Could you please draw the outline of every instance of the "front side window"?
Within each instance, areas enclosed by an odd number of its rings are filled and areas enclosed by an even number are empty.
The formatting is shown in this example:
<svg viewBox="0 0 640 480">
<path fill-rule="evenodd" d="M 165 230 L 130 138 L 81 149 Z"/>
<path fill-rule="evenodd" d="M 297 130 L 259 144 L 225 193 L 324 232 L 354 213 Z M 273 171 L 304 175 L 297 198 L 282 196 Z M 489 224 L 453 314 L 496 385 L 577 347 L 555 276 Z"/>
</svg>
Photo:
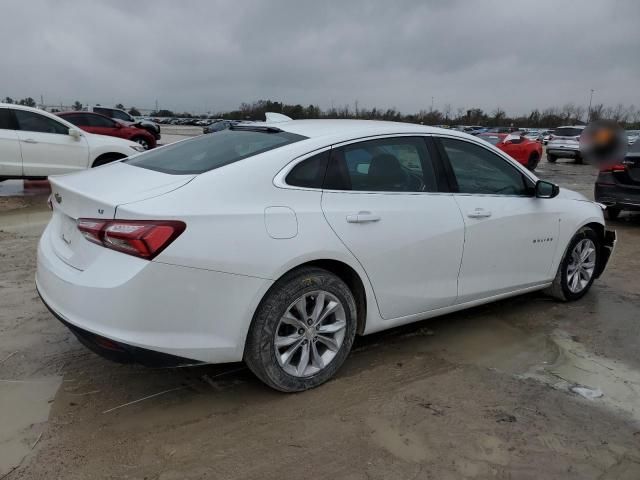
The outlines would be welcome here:
<svg viewBox="0 0 640 480">
<path fill-rule="evenodd" d="M 19 130 L 26 131 L 57 134 L 68 134 L 68 128 L 62 124 L 50 118 L 40 114 L 29 111 L 21 110 L 14 110 Z"/>
<path fill-rule="evenodd" d="M 268 151 L 308 138 L 303 136 L 283 131 L 271 131 L 259 129 L 243 129 L 241 130 L 224 130 L 211 135 L 202 135 L 193 139 L 166 146 L 161 149 L 152 150 L 125 161 L 128 164 L 169 174 L 199 174 Z"/>
<path fill-rule="evenodd" d="M 437 190 L 435 171 L 424 139 L 420 137 L 397 137 L 360 142 L 332 149 L 330 164 L 325 179 L 324 188 L 334 190 L 408 192 L 428 192 Z"/>
<path fill-rule="evenodd" d="M 13 129 L 13 122 L 11 116 L 11 112 L 6 108 L 0 108 L 0 129 Z"/>
<path fill-rule="evenodd" d="M 466 141 L 447 138 L 441 138 L 441 143 L 453 171 L 459 193 L 479 194 L 514 195 L 530 196 L 530 189 L 527 184 L 523 173 L 504 159 L 484 147 Z"/>
</svg>

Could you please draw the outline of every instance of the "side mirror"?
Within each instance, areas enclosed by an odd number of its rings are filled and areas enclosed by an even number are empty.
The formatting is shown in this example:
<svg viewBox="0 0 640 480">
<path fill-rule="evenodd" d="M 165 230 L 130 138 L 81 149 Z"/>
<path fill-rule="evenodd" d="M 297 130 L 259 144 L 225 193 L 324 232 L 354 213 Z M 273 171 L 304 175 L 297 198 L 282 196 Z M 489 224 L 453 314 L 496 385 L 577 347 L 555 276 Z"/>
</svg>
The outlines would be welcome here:
<svg viewBox="0 0 640 480">
<path fill-rule="evenodd" d="M 542 180 L 538 180 L 535 186 L 535 196 L 538 198 L 551 198 L 556 197 L 559 193 L 559 188 L 556 184 L 546 181 Z"/>
<path fill-rule="evenodd" d="M 79 130 L 70 128 L 68 132 L 69 136 L 70 136 L 75 140 L 79 140 L 82 135 L 82 134 Z"/>
</svg>

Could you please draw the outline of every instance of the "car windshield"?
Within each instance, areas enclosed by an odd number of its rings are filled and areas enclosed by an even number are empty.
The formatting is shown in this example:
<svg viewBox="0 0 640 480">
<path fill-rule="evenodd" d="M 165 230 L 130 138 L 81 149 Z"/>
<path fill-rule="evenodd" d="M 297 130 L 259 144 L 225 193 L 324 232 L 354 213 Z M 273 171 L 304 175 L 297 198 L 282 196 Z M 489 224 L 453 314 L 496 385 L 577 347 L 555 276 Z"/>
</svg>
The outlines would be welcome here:
<svg viewBox="0 0 640 480">
<path fill-rule="evenodd" d="M 564 136 L 571 137 L 580 136 L 582 132 L 582 129 L 578 128 L 570 127 L 563 127 L 555 130 L 554 135 L 557 136 Z"/>
<path fill-rule="evenodd" d="M 224 130 L 213 135 L 203 135 L 193 139 L 167 146 L 157 150 L 153 150 L 125 161 L 128 164 L 169 174 L 198 174 L 221 167 L 252 156 L 290 144 L 308 138 L 303 136 L 283 131 L 249 130 Z"/>
<path fill-rule="evenodd" d="M 634 143 L 629 146 L 628 155 L 630 155 L 634 157 L 640 157 L 640 141 L 635 141 Z"/>
</svg>

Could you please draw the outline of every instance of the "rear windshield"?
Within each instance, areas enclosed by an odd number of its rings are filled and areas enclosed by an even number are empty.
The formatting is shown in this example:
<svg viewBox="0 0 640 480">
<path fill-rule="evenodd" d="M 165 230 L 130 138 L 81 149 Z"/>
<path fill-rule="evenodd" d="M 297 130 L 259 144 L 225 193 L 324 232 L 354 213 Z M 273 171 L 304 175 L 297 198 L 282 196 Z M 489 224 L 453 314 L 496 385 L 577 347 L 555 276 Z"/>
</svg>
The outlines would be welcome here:
<svg viewBox="0 0 640 480">
<path fill-rule="evenodd" d="M 484 140 L 492 144 L 493 145 L 497 145 L 499 142 L 500 144 L 500 137 L 496 135 L 481 135 L 480 137 Z"/>
<path fill-rule="evenodd" d="M 198 174 L 227 165 L 246 158 L 296 142 L 308 138 L 303 136 L 281 131 L 231 130 L 224 130 L 219 132 L 199 136 L 193 139 L 167 146 L 157 150 L 150 151 L 125 161 L 132 165 L 169 174 Z"/>
<path fill-rule="evenodd" d="M 582 132 L 582 129 L 569 127 L 566 127 L 562 128 L 557 128 L 554 133 L 555 136 L 580 136 Z"/>
</svg>

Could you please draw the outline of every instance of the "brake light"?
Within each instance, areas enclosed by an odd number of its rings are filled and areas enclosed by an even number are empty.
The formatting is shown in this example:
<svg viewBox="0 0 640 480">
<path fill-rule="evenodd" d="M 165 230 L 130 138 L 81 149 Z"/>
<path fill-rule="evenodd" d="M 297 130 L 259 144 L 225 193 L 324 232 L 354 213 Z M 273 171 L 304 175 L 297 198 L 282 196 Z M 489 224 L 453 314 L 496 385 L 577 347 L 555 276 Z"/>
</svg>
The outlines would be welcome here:
<svg viewBox="0 0 640 480">
<path fill-rule="evenodd" d="M 178 237 L 186 229 L 186 224 L 180 221 L 132 220 L 116 220 L 108 221 L 97 219 L 80 218 L 77 222 L 77 226 L 83 237 L 89 241 L 113 250 L 150 260 L 156 256 Z"/>
<path fill-rule="evenodd" d="M 616 172 L 625 171 L 626 167 L 622 163 L 619 163 L 615 164 L 610 164 L 602 166 L 599 171 L 605 173 L 609 173 Z"/>
</svg>

